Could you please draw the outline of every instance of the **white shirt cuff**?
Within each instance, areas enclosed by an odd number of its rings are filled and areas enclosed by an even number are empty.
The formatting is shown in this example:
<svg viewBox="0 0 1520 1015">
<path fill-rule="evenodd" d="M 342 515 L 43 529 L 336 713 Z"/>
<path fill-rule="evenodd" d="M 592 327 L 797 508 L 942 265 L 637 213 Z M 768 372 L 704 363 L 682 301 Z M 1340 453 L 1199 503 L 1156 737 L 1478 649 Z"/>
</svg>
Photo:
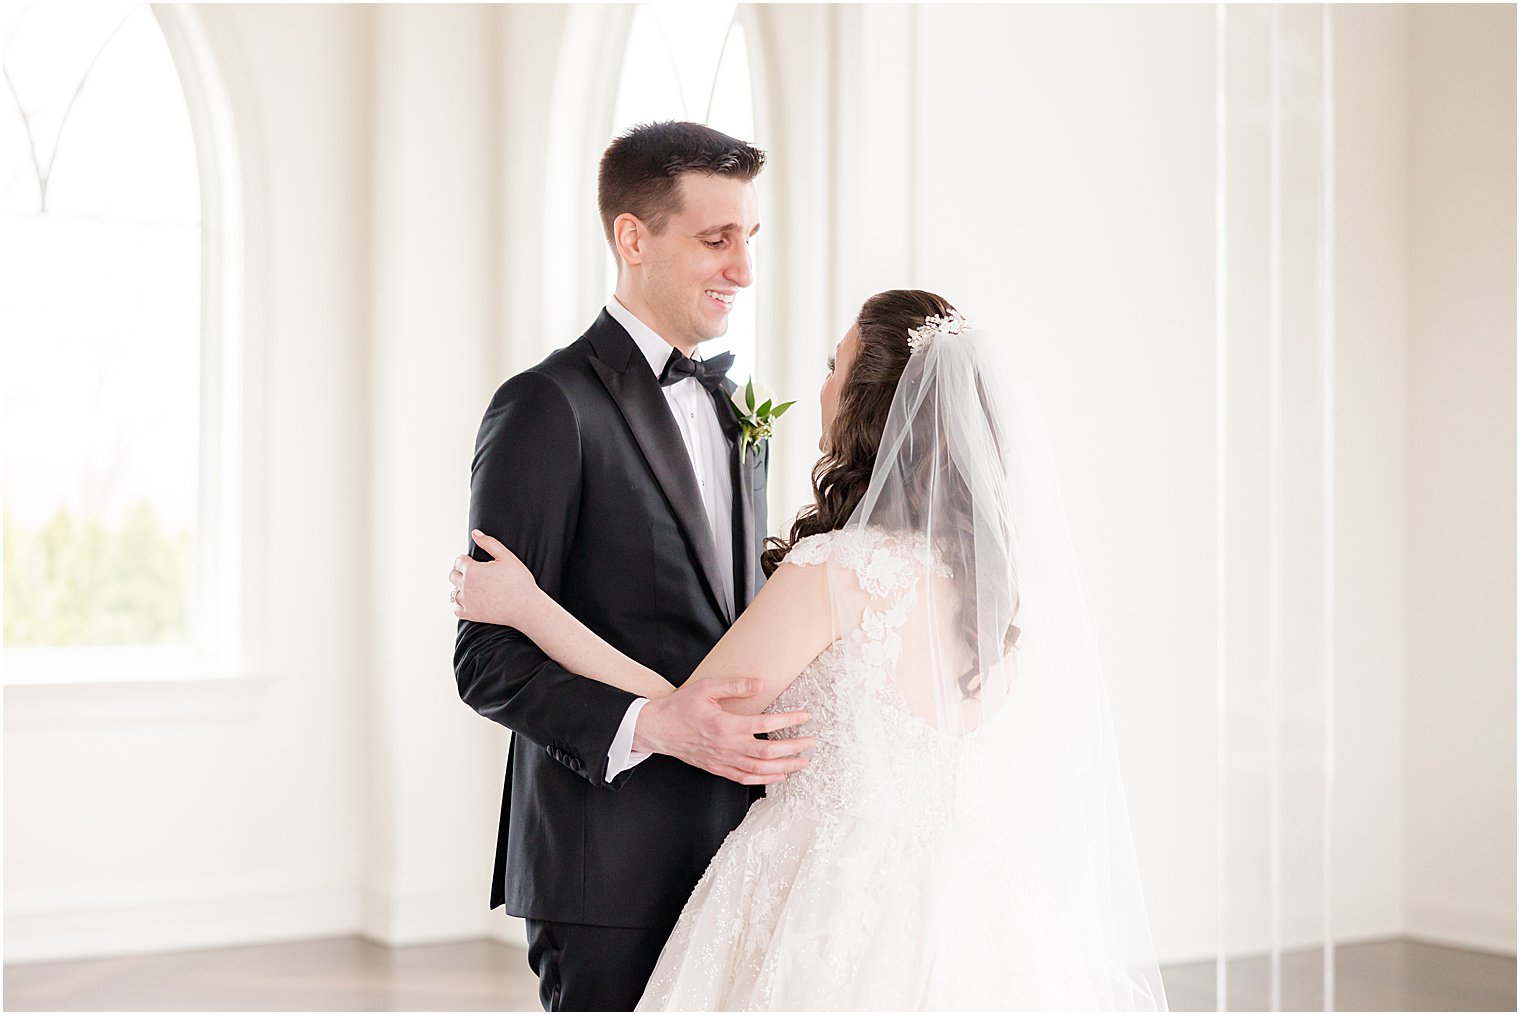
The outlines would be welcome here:
<svg viewBox="0 0 1520 1015">
<path fill-rule="evenodd" d="M 632 751 L 632 745 L 637 719 L 641 710 L 648 702 L 648 698 L 639 698 L 631 703 L 609 748 L 606 781 L 610 781 L 618 775 L 634 767 L 648 758 L 650 753 Z"/>
</svg>

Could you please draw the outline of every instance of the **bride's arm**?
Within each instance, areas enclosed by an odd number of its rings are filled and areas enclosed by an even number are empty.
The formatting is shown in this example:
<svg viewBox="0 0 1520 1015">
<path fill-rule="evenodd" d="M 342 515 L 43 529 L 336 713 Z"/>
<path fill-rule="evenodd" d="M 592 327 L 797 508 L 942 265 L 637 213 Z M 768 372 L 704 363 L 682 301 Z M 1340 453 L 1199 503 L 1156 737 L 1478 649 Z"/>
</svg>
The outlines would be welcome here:
<svg viewBox="0 0 1520 1015">
<path fill-rule="evenodd" d="M 530 571 L 497 539 L 477 531 L 472 534 L 475 542 L 495 559 L 483 563 L 465 555 L 456 558 L 450 579 L 456 590 L 454 614 L 463 620 L 511 626 L 535 643 L 541 651 L 569 671 L 653 700 L 672 694 L 675 688 L 658 674 L 621 653 L 589 629 L 539 588 Z"/>
<path fill-rule="evenodd" d="M 768 707 L 810 662 L 831 643 L 834 633 L 826 567 L 782 564 L 762 587 L 756 598 L 702 661 L 687 682 L 708 678 L 751 678 L 760 681 L 757 695 L 726 700 L 723 707 L 738 714 L 758 714 Z"/>
<path fill-rule="evenodd" d="M 483 563 L 466 556 L 457 557 L 450 580 L 459 592 L 454 613 L 463 619 L 512 626 L 533 641 L 543 652 L 570 671 L 655 700 L 671 695 L 673 687 L 661 677 L 613 648 L 538 588 L 530 571 L 498 540 L 477 531 L 472 538 L 496 559 Z M 697 667 L 686 686 L 709 677 L 758 680 L 758 694 L 722 699 L 725 710 L 750 715 L 761 713 L 830 642 L 834 634 L 826 568 L 782 564 L 761 589 L 755 599 Z M 645 710 L 648 720 L 658 721 L 659 711 L 654 700 Z M 647 727 L 641 716 L 640 733 Z"/>
</svg>

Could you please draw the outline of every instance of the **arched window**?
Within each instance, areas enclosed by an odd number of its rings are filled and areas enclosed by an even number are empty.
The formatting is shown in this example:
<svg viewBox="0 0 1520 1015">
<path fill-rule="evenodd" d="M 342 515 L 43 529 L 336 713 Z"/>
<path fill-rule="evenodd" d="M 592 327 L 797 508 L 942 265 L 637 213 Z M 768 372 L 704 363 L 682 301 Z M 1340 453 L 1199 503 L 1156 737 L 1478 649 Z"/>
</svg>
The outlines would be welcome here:
<svg viewBox="0 0 1520 1015">
<path fill-rule="evenodd" d="M 735 3 L 639 3 L 635 8 L 624 48 L 610 138 L 641 122 L 675 119 L 698 121 L 744 141 L 756 140 L 756 121 L 748 47 L 744 27 Z M 741 383 L 755 371 L 757 314 L 752 290 L 736 301 L 726 336 L 703 344 L 704 356 L 731 349 L 737 356 L 729 375 Z M 607 293 L 612 292 L 616 279 L 616 263 L 607 259 Z"/>
<path fill-rule="evenodd" d="M 237 262 L 231 232 L 236 165 L 212 144 L 207 97 L 198 94 L 187 24 L 146 4 L 108 2 L 85 5 L 30 4 L 11 9 L 3 26 L 4 110 L 0 119 L 0 333 L 0 427 L 4 472 L 4 638 L 7 680 L 157 675 L 179 663 L 200 667 L 233 651 L 235 421 L 237 345 L 226 322 L 234 294 L 223 281 Z"/>
</svg>

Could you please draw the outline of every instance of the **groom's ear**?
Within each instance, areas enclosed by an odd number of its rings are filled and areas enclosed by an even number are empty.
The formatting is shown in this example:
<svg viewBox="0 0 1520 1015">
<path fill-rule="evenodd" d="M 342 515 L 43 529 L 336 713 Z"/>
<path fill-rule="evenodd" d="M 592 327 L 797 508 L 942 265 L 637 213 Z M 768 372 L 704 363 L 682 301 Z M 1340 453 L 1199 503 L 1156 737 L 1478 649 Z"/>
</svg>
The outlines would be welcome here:
<svg viewBox="0 0 1520 1015">
<path fill-rule="evenodd" d="M 640 264 L 642 260 L 642 243 L 646 234 L 644 224 L 636 217 L 630 213 L 622 213 L 613 221 L 613 234 L 618 256 L 625 262 L 631 265 Z"/>
</svg>

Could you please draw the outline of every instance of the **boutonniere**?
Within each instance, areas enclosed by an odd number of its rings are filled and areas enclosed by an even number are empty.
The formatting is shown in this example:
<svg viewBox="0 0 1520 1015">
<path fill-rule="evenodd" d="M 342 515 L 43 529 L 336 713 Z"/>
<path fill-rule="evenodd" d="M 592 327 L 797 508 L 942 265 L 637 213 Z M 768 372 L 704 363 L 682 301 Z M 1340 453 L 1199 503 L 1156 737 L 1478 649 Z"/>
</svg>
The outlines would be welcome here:
<svg viewBox="0 0 1520 1015">
<path fill-rule="evenodd" d="M 773 435 L 773 423 L 796 402 L 790 401 L 776 405 L 771 392 L 750 380 L 746 385 L 736 388 L 730 399 L 741 427 L 740 458 L 742 465 L 748 450 Z"/>
</svg>

